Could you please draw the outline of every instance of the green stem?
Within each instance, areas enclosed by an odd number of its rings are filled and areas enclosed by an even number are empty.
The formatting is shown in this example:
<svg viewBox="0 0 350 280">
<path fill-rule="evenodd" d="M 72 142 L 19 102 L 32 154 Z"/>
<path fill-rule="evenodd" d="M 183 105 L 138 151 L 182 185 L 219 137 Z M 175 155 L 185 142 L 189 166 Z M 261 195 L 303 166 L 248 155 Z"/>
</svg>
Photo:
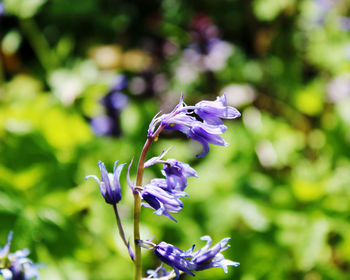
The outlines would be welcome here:
<svg viewBox="0 0 350 280">
<path fill-rule="evenodd" d="M 124 232 L 121 222 L 117 207 L 116 203 L 115 205 L 114 203 L 113 207 L 117 222 L 118 230 L 119 230 L 119 234 L 121 237 L 124 243 L 128 250 L 129 252 L 129 245 Z"/>
<path fill-rule="evenodd" d="M 34 20 L 29 18 L 27 19 L 20 19 L 19 22 L 22 31 L 27 38 L 32 48 L 41 64 L 46 71 L 50 72 L 56 68 L 59 64 L 58 58 L 55 54 L 51 49 L 45 37 L 39 28 Z"/>
<path fill-rule="evenodd" d="M 137 245 L 136 240 L 140 240 L 140 221 L 141 203 L 141 199 L 139 193 L 135 191 L 134 194 L 134 232 L 135 254 L 135 263 L 134 280 L 141 280 L 142 274 L 142 266 L 141 247 Z M 160 125 L 156 131 L 153 136 L 149 136 L 146 141 L 142 150 L 138 164 L 137 174 L 136 181 L 136 186 L 141 186 L 142 184 L 144 169 L 144 165 L 147 153 L 152 143 L 157 140 L 159 134 L 165 126 Z"/>
</svg>

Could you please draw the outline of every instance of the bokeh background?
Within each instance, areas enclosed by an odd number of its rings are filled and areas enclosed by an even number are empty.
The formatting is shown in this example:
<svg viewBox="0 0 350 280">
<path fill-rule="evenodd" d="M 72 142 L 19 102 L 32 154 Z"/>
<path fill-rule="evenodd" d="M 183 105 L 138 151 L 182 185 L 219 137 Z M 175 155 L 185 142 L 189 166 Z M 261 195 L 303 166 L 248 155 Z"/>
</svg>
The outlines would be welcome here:
<svg viewBox="0 0 350 280">
<path fill-rule="evenodd" d="M 212 146 L 210 154 L 200 160 L 194 157 L 202 149 L 198 143 L 186 140 L 181 134 L 165 133 L 150 151 L 150 157 L 159 154 L 164 148 L 173 147 L 168 156 L 189 163 L 197 170 L 200 178 L 190 178 L 183 211 L 176 215 L 177 224 L 144 208 L 142 212 L 142 237 L 168 241 L 184 250 L 195 244 L 202 246 L 201 236 L 210 234 L 216 242 L 227 236 L 231 237 L 231 248 L 224 253 L 226 257 L 241 263 L 239 268 L 230 268 L 227 276 L 219 268 L 197 273 L 197 279 L 302 279 L 309 280 L 332 279 L 350 279 L 350 22 L 350 2 L 338 0 L 205 0 L 201 1 L 151 0 L 147 1 L 87 0 L 4 0 L 0 2 L 0 244 L 4 244 L 9 231 L 14 230 L 13 250 L 29 247 L 31 259 L 47 265 L 41 272 L 43 279 L 106 280 L 132 278 L 133 267 L 117 233 L 112 208 L 105 204 L 94 181 L 84 181 L 85 175 L 98 174 L 97 160 L 103 160 L 110 171 L 115 160 L 126 162 L 138 157 L 146 137 L 147 126 L 154 114 L 161 110 L 167 113 L 177 102 L 182 91 L 188 104 L 193 104 L 202 99 L 212 99 L 226 91 L 229 104 L 243 112 L 240 119 L 225 122 L 229 129 L 223 136 L 231 145 L 225 148 Z M 123 195 L 120 210 L 127 235 L 132 236 L 132 197 L 126 184 L 124 171 L 122 175 Z M 159 261 L 149 252 L 144 252 L 144 269 L 158 267 Z M 161 175 L 158 167 L 146 171 L 144 182 Z M 135 165 L 130 174 L 135 179 Z"/>
</svg>

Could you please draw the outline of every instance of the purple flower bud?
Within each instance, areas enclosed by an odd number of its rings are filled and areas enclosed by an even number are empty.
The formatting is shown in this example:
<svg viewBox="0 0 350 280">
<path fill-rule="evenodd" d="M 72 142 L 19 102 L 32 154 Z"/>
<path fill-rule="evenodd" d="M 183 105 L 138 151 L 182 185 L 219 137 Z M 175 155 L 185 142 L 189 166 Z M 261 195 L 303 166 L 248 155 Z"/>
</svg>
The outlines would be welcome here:
<svg viewBox="0 0 350 280">
<path fill-rule="evenodd" d="M 174 190 L 178 190 L 183 191 L 187 185 L 187 177 L 198 177 L 197 173 L 196 172 L 193 168 L 191 168 L 189 164 L 183 163 L 174 159 L 169 159 L 164 162 L 163 170 L 162 172 L 166 177 L 167 185 L 169 189 Z"/>
<path fill-rule="evenodd" d="M 93 175 L 86 176 L 85 180 L 86 179 L 91 177 L 97 181 L 99 185 L 100 191 L 106 202 L 106 203 L 114 205 L 118 203 L 121 199 L 121 188 L 119 180 L 120 174 L 125 164 L 121 164 L 117 167 L 118 161 L 115 162 L 114 169 L 113 168 L 114 173 L 112 174 L 108 174 L 108 173 L 105 166 L 103 162 L 99 161 L 98 163 L 101 173 L 101 181 L 99 180 L 97 176 Z"/>
</svg>

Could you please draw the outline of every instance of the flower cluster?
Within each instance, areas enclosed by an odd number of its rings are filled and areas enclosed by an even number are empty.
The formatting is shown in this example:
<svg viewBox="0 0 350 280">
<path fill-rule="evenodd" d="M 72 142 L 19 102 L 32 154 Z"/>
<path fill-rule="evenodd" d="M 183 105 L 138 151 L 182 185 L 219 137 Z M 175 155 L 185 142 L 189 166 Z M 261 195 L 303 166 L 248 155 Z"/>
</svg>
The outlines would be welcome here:
<svg viewBox="0 0 350 280">
<path fill-rule="evenodd" d="M 149 127 L 148 134 L 149 137 L 153 135 L 157 127 L 160 126 L 167 130 L 177 130 L 183 133 L 188 137 L 200 143 L 203 147 L 203 152 L 197 155 L 197 157 L 203 157 L 209 153 L 209 144 L 221 146 L 227 146 L 227 143 L 219 136 L 226 131 L 227 127 L 223 124 L 222 119 L 233 119 L 241 116 L 240 115 L 239 111 L 233 107 L 227 105 L 226 95 L 224 94 L 213 101 L 202 101 L 193 106 L 188 106 L 184 103 L 182 95 L 179 103 L 171 113 L 159 116 L 157 115 L 152 121 Z"/>
<path fill-rule="evenodd" d="M 167 151 L 165 151 L 160 156 L 152 158 L 143 165 L 146 168 L 156 163 L 163 164 L 162 174 L 166 177 L 162 178 L 152 179 L 150 183 L 144 186 L 140 194 L 144 202 L 142 205 L 154 209 L 156 214 L 165 216 L 175 221 L 177 221 L 168 212 L 177 213 L 182 210 L 183 204 L 179 198 L 189 195 L 184 192 L 187 185 L 187 178 L 190 177 L 199 177 L 198 176 L 195 170 L 187 164 L 174 159 L 161 160 Z"/>
<path fill-rule="evenodd" d="M 214 267 L 221 267 L 226 274 L 227 272 L 227 267 L 232 266 L 236 267 L 239 266 L 239 262 L 235 262 L 225 259 L 221 252 L 229 248 L 227 244 L 230 238 L 225 238 L 211 248 L 212 240 L 209 236 L 204 236 L 199 239 L 206 241 L 208 242 L 204 247 L 197 251 L 193 253 L 194 246 L 190 249 L 186 251 L 183 251 L 172 245 L 165 242 L 161 242 L 154 247 L 154 252 L 157 257 L 165 263 L 172 267 L 175 271 L 178 279 L 179 275 L 179 270 L 191 275 L 194 276 L 193 271 L 199 271 Z"/>
<path fill-rule="evenodd" d="M 165 216 L 176 221 L 170 213 L 177 213 L 181 211 L 184 203 L 179 199 L 188 195 L 185 191 L 189 177 L 198 177 L 197 173 L 189 164 L 181 162 L 173 158 L 163 159 L 168 150 L 164 151 L 158 156 L 152 158 L 145 162 L 146 155 L 149 147 L 158 137 L 162 130 L 177 130 L 183 133 L 188 137 L 199 142 L 203 147 L 203 151 L 196 157 L 202 157 L 209 153 L 209 144 L 224 146 L 228 144 L 219 136 L 228 129 L 223 123 L 222 119 L 233 119 L 240 116 L 238 110 L 227 105 L 226 96 L 222 95 L 214 101 L 202 101 L 192 106 L 188 106 L 184 103 L 182 95 L 179 103 L 172 112 L 163 115 L 157 114 L 150 123 L 147 135 L 147 141 L 141 154 L 138 167 L 137 184 L 141 184 L 144 169 L 156 164 L 161 164 L 163 177 L 153 179 L 147 184 L 143 186 L 135 185 L 130 180 L 130 169 L 132 161 L 129 165 L 127 173 L 127 182 L 133 193 L 135 201 L 134 225 L 138 224 L 140 204 L 153 209 L 155 214 Z M 154 250 L 155 255 L 164 263 L 172 267 L 175 271 L 168 273 L 161 267 L 149 272 L 149 279 L 166 275 L 170 280 L 174 277 L 179 278 L 180 271 L 194 276 L 193 271 L 199 271 L 215 267 L 221 267 L 227 273 L 227 266 L 237 266 L 240 264 L 226 259 L 221 253 L 228 248 L 227 244 L 230 238 L 225 238 L 211 248 L 212 241 L 209 236 L 201 237 L 208 243 L 198 251 L 193 251 L 194 246 L 185 252 L 174 246 L 163 241 L 155 244 L 148 240 L 139 240 L 138 225 L 134 231 L 134 235 L 136 254 L 134 255 L 125 237 L 117 210 L 117 204 L 121 199 L 121 188 L 119 180 L 122 169 L 125 164 L 118 165 L 118 160 L 115 164 L 113 174 L 109 174 L 101 160 L 98 164 L 101 172 L 101 180 L 92 174 L 86 177 L 95 179 L 98 183 L 101 193 L 107 203 L 113 205 L 116 215 L 120 234 L 129 251 L 130 256 L 135 262 L 135 268 L 140 267 L 140 247 Z M 140 274 L 136 273 L 135 279 L 140 279 Z"/>
<path fill-rule="evenodd" d="M 27 256 L 29 255 L 30 251 L 27 249 L 19 250 L 14 253 L 10 253 L 10 248 L 13 234 L 11 231 L 8 236 L 7 242 L 3 248 L 0 247 L 0 275 L 6 280 L 16 280 L 39 279 L 38 269 L 43 265 L 38 264 L 34 264 Z"/>
</svg>

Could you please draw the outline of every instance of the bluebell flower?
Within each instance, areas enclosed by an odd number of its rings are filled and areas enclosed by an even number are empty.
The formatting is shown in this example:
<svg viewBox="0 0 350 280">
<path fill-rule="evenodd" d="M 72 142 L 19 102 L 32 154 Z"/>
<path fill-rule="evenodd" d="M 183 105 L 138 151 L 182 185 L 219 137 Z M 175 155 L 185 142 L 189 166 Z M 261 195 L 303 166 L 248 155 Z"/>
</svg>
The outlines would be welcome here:
<svg viewBox="0 0 350 280">
<path fill-rule="evenodd" d="M 233 119 L 241 116 L 240 112 L 235 108 L 227 105 L 227 99 L 224 93 L 221 97 L 217 97 L 216 101 L 201 101 L 195 105 L 196 109 L 194 111 L 203 121 L 209 124 L 214 125 L 222 125 L 223 123 L 221 119 Z"/>
<path fill-rule="evenodd" d="M 209 153 L 209 144 L 224 146 L 229 145 L 219 136 L 226 131 L 227 127 L 223 124 L 222 119 L 233 119 L 241 116 L 237 109 L 227 105 L 225 93 L 214 101 L 202 101 L 193 106 L 187 106 L 183 101 L 183 97 L 182 95 L 179 103 L 170 114 L 156 115 L 153 119 L 149 127 L 148 136 L 152 137 L 157 127 L 161 127 L 167 130 L 178 130 L 194 140 L 199 142 L 203 147 L 203 152 L 197 155 L 197 157 L 202 157 Z M 193 115 L 195 114 L 199 117 L 197 118 Z"/>
<path fill-rule="evenodd" d="M 6 280 L 21 280 L 38 279 L 39 277 L 38 268 L 40 268 L 44 265 L 40 264 L 35 264 L 27 257 L 30 252 L 28 249 L 19 250 L 14 253 L 10 253 L 10 247 L 13 235 L 11 231 L 8 236 L 8 240 L 4 247 L 0 249 L 0 275 Z"/>
<path fill-rule="evenodd" d="M 192 263 L 184 257 L 186 257 L 186 256 L 185 252 L 172 245 L 165 242 L 161 242 L 154 247 L 154 252 L 155 254 L 161 261 L 170 266 L 175 270 L 176 276 L 175 280 L 179 279 L 179 271 L 182 271 L 193 276 L 196 276 L 191 271 L 194 267 L 193 263 Z"/>
<path fill-rule="evenodd" d="M 176 130 L 180 131 L 186 135 L 194 140 L 199 142 L 203 147 L 203 152 L 197 155 L 197 157 L 202 157 L 209 153 L 209 144 L 212 144 L 220 146 L 225 146 L 229 145 L 220 137 L 220 134 L 224 133 L 227 127 L 223 125 L 210 125 L 204 122 L 199 121 L 195 118 L 191 116 L 181 113 L 168 120 L 163 121 L 164 129 L 171 130 Z"/>
<path fill-rule="evenodd" d="M 165 179 L 153 179 L 150 184 L 144 186 L 140 193 L 142 200 L 146 202 L 141 205 L 147 207 L 157 210 L 154 213 L 158 215 L 163 215 L 177 222 L 169 213 L 177 213 L 181 211 L 183 207 L 183 204 L 179 197 L 187 196 L 187 194 L 183 192 L 176 192 L 172 193 L 167 190 L 167 185 Z"/>
<path fill-rule="evenodd" d="M 232 266 L 236 267 L 240 265 L 239 263 L 228 260 L 220 253 L 230 247 L 227 244 L 230 238 L 225 238 L 211 248 L 212 241 L 209 236 L 204 236 L 200 238 L 208 243 L 201 249 L 193 253 L 194 246 L 187 251 L 183 251 L 172 245 L 165 242 L 160 242 L 158 245 L 154 246 L 154 252 L 157 257 L 163 262 L 169 265 L 174 269 L 178 279 L 179 275 L 179 271 L 182 271 L 193 276 L 194 276 L 193 271 L 199 271 L 207 269 L 214 267 L 221 267 L 226 274 L 228 272 L 227 267 Z"/>
<path fill-rule="evenodd" d="M 210 247 L 212 243 L 212 239 L 208 236 L 204 236 L 199 239 L 207 241 L 207 244 L 201 249 L 191 254 L 192 257 L 191 262 L 193 262 L 195 266 L 194 270 L 198 271 L 203 270 L 214 267 L 221 267 L 226 274 L 228 272 L 227 267 L 229 266 L 233 266 L 235 267 L 241 265 L 237 262 L 234 262 L 230 260 L 225 259 L 221 253 L 230 247 L 226 245 L 231 238 L 225 238 L 211 248 Z"/>
<path fill-rule="evenodd" d="M 162 160 L 162 157 L 167 153 L 169 149 L 163 151 L 158 157 L 154 157 L 147 161 L 144 165 L 145 168 L 155 164 L 163 164 L 163 168 L 162 173 L 166 178 L 166 182 L 162 182 L 163 186 L 162 188 L 171 192 L 178 191 L 182 191 L 186 188 L 187 184 L 187 177 L 198 177 L 197 172 L 188 164 L 179 161 L 175 159 Z M 160 180 L 157 184 L 161 184 Z"/>
<path fill-rule="evenodd" d="M 178 190 L 183 191 L 187 185 L 187 177 L 198 177 L 198 176 L 195 170 L 188 164 L 179 161 L 175 159 L 168 159 L 164 162 L 162 174 L 166 176 L 167 186 L 172 190 Z"/>
<path fill-rule="evenodd" d="M 116 161 L 114 167 L 113 172 L 114 170 L 113 174 L 108 174 L 108 173 L 105 166 L 103 162 L 99 161 L 98 163 L 101 173 L 101 182 L 96 175 L 88 175 L 85 179 L 89 178 L 93 178 L 97 181 L 99 185 L 100 191 L 106 202 L 106 203 L 114 205 L 118 203 L 121 199 L 121 188 L 119 180 L 120 176 L 120 174 L 125 164 L 120 164 L 118 167 L 118 161 Z"/>
</svg>

